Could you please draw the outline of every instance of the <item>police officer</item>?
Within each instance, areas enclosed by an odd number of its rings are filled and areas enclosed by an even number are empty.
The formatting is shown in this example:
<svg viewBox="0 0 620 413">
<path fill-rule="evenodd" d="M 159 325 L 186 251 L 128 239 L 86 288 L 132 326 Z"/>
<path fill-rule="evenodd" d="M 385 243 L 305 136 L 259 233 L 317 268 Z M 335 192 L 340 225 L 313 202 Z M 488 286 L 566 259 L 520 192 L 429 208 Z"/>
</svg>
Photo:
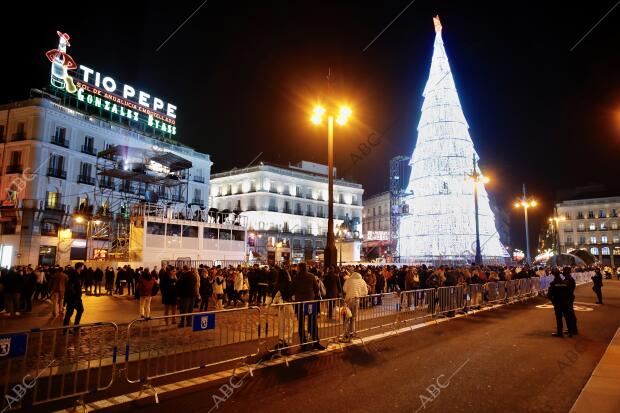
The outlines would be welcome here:
<svg viewBox="0 0 620 413">
<path fill-rule="evenodd" d="M 576 284 L 575 280 L 570 273 L 572 272 L 571 268 L 567 266 L 563 268 L 563 276 L 569 290 L 569 297 L 568 316 L 566 320 L 567 326 L 567 330 L 564 332 L 570 335 L 576 335 L 578 334 L 576 314 L 575 313 L 573 304 L 575 299 L 574 290 L 575 292 Z"/>
<path fill-rule="evenodd" d="M 568 285 L 562 278 L 558 268 L 552 268 L 552 274 L 555 278 L 550 284 L 547 295 L 553 304 L 556 321 L 556 332 L 551 335 L 555 337 L 563 337 L 563 324 L 562 317 L 566 318 L 568 327 L 569 314 L 568 316 L 568 310 L 570 303 L 570 293 Z"/>
</svg>

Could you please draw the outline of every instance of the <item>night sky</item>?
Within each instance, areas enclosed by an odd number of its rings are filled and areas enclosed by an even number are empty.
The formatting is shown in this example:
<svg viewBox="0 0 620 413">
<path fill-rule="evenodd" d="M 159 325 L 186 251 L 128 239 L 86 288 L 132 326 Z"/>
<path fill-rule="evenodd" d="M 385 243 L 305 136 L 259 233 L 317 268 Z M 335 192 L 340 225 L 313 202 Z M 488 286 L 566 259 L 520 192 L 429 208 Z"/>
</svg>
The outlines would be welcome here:
<svg viewBox="0 0 620 413">
<path fill-rule="evenodd" d="M 589 2 L 529 2 L 416 0 L 366 51 L 362 50 L 406 7 L 410 0 L 361 2 L 357 1 L 209 1 L 158 51 L 161 44 L 203 1 L 173 2 L 82 2 L 38 4 L 14 1 L 1 26 L 5 46 L 5 69 L 13 67 L 13 74 L 4 74 L 0 96 L 2 102 L 26 98 L 30 88 L 47 86 L 50 66 L 43 53 L 57 45 L 56 29 L 71 34 L 69 53 L 81 63 L 177 105 L 178 140 L 212 156 L 214 172 L 246 166 L 262 151 L 261 160 L 286 164 L 303 159 L 326 163 L 326 135 L 307 121 L 312 104 L 325 92 L 328 67 L 332 72 L 332 94 L 351 105 L 356 115 L 353 124 L 336 130 L 336 164 L 340 174 L 364 184 L 366 196 L 388 189 L 388 160 L 395 155 L 411 155 L 414 148 L 424 85 L 428 76 L 434 36 L 432 16 L 441 15 L 444 41 L 459 94 L 484 171 L 493 180 L 487 189 L 500 205 L 509 208 L 524 183 L 543 205 L 533 214 L 532 241 L 551 212 L 557 190 L 592 183 L 606 184 L 610 194 L 620 195 L 617 189 L 620 142 L 620 7 L 612 11 L 571 53 L 570 49 L 613 7 L 617 0 Z M 523 249 L 522 215 L 515 211 L 513 215 L 513 244 Z M 375 131 L 381 143 L 365 156 L 355 151 Z M 364 160 L 353 163 L 353 153 L 359 154 Z"/>
</svg>

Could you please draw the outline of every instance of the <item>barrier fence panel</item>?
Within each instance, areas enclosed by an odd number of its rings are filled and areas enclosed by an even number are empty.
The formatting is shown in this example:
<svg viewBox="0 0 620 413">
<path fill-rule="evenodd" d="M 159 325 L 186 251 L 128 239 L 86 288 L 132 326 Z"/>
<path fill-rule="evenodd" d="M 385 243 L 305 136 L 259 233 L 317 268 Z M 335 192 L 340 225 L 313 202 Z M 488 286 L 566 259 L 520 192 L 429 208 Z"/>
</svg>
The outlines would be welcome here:
<svg viewBox="0 0 620 413">
<path fill-rule="evenodd" d="M 115 323 L 82 324 L 78 327 L 63 327 L 39 329 L 0 335 L 0 377 L 3 393 L 12 396 L 2 398 L 2 411 L 16 407 L 21 401 L 25 405 L 35 405 L 64 398 L 79 397 L 85 394 L 107 389 L 112 385 L 115 373 L 117 350 L 118 328 Z"/>
<path fill-rule="evenodd" d="M 436 314 L 443 314 L 456 311 L 456 310 L 463 309 L 465 305 L 465 290 L 463 286 L 449 286 L 447 287 L 439 287 L 436 294 L 437 298 L 436 300 L 437 304 L 435 311 Z"/>
<path fill-rule="evenodd" d="M 373 294 L 357 299 L 360 306 L 354 321 L 355 325 L 353 332 L 357 334 L 377 329 L 394 327 L 398 320 L 398 314 L 403 304 L 403 297 L 402 293 L 394 292 L 389 293 Z M 345 298 L 347 304 L 351 301 Z"/>
<path fill-rule="evenodd" d="M 484 301 L 483 298 L 483 293 L 484 289 L 482 284 L 470 284 L 466 292 L 467 298 L 466 306 L 470 308 L 476 308 L 482 306 Z"/>
<path fill-rule="evenodd" d="M 345 307 L 344 300 L 337 298 L 331 299 L 298 302 L 283 302 L 272 304 L 263 310 L 261 314 L 261 322 L 269 351 L 280 351 L 305 346 L 312 346 L 325 340 L 330 341 L 336 341 L 344 332 L 345 319 L 343 315 Z"/>
<path fill-rule="evenodd" d="M 244 360 L 259 353 L 260 327 L 260 311 L 258 307 L 243 308 L 169 316 L 165 316 L 134 320 L 128 325 L 127 342 L 125 351 L 126 369 L 126 378 L 129 383 L 147 382 L 152 379 L 224 363 Z"/>
<path fill-rule="evenodd" d="M 436 300 L 436 291 L 433 287 L 429 289 L 425 289 L 409 291 L 404 291 L 400 293 L 400 310 L 398 314 L 398 320 L 400 323 L 404 323 L 429 317 L 433 314 L 433 310 Z"/>
</svg>

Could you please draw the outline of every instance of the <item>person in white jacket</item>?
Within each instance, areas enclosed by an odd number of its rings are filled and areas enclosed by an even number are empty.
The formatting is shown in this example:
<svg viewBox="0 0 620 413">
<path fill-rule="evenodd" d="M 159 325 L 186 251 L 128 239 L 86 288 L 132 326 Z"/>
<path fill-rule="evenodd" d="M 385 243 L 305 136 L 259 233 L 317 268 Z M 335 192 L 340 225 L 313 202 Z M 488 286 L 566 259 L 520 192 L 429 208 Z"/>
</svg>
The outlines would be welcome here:
<svg viewBox="0 0 620 413">
<path fill-rule="evenodd" d="M 359 301 L 361 297 L 366 297 L 368 294 L 368 286 L 362 277 L 358 272 L 353 272 L 349 278 L 347 278 L 343 286 L 343 291 L 346 305 L 351 310 L 351 316 L 345 320 L 345 333 L 341 341 L 350 342 L 352 337 L 355 333 L 355 324 L 357 313 L 359 309 Z"/>
</svg>

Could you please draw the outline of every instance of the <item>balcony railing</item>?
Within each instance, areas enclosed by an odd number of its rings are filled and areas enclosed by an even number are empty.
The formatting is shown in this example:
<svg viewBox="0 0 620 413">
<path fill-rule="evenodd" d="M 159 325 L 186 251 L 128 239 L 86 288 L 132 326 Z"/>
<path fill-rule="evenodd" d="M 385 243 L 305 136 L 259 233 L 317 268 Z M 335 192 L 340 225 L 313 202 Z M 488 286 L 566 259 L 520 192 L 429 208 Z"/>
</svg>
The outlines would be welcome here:
<svg viewBox="0 0 620 413">
<path fill-rule="evenodd" d="M 45 202 L 44 205 L 45 210 L 52 211 L 60 211 L 64 212 L 66 210 L 66 206 L 67 205 L 56 202 Z"/>
<path fill-rule="evenodd" d="M 95 178 L 90 176 L 84 175 L 78 175 L 78 177 L 77 182 L 79 183 L 91 185 L 95 185 Z"/>
<path fill-rule="evenodd" d="M 58 168 L 56 168 L 50 167 L 52 168 L 48 168 L 47 175 L 49 177 L 54 177 L 62 179 L 66 179 L 67 174 L 66 171 L 64 171 Z"/>
<path fill-rule="evenodd" d="M 113 180 L 109 179 L 100 179 L 99 181 L 99 185 L 101 188 L 114 189 L 115 186 Z"/>
<path fill-rule="evenodd" d="M 67 148 L 69 147 L 69 142 L 67 138 L 61 137 L 57 135 L 52 135 L 51 139 L 51 143 L 53 144 Z"/>
<path fill-rule="evenodd" d="M 82 145 L 81 148 L 81 152 L 87 154 L 95 156 L 97 153 L 96 149 L 91 145 Z"/>
<path fill-rule="evenodd" d="M 193 176 L 193 180 L 194 182 L 203 183 L 205 182 L 205 180 L 204 176 Z"/>
<path fill-rule="evenodd" d="M 283 213 L 290 214 L 292 213 L 292 210 L 289 208 L 284 208 L 282 211 Z"/>
<path fill-rule="evenodd" d="M 26 137 L 26 136 L 25 132 L 16 132 L 12 134 L 11 141 L 20 141 L 25 139 Z"/>
<path fill-rule="evenodd" d="M 300 209 L 295 209 L 294 214 L 297 215 L 303 215 L 303 211 Z"/>
<path fill-rule="evenodd" d="M 22 165 L 8 165 L 7 168 L 6 172 L 7 174 L 22 173 L 23 171 L 23 169 Z"/>
<path fill-rule="evenodd" d="M 196 198 L 195 197 L 192 201 L 193 204 L 201 206 L 204 206 L 204 200 L 202 199 Z"/>
</svg>

